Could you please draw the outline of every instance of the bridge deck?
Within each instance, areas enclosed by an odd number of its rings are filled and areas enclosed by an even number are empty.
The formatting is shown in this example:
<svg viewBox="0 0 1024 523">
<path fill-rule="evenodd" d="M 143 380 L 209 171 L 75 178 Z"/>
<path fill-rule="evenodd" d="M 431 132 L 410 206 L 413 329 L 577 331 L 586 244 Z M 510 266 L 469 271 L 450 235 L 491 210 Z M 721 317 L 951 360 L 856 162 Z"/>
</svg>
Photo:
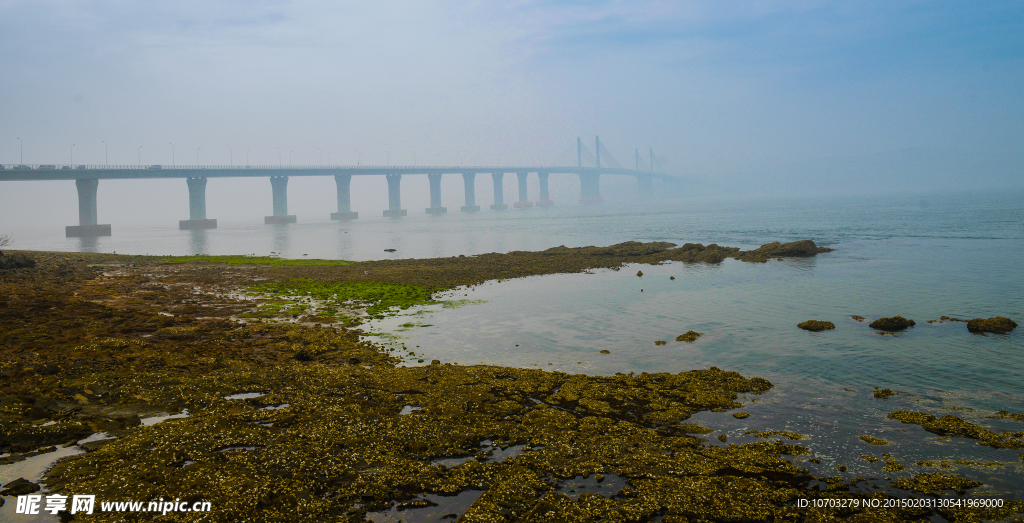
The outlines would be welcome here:
<svg viewBox="0 0 1024 523">
<path fill-rule="evenodd" d="M 612 174 L 634 176 L 651 176 L 657 178 L 680 178 L 673 175 L 630 169 L 602 167 L 532 166 L 511 167 L 507 166 L 298 166 L 291 167 L 273 166 L 219 166 L 213 165 L 187 166 L 74 165 L 28 165 L 2 164 L 0 170 L 0 181 L 27 181 L 93 179 L 136 179 L 246 177 L 362 175 L 418 175 L 441 174 L 537 172 L 575 174 Z"/>
</svg>

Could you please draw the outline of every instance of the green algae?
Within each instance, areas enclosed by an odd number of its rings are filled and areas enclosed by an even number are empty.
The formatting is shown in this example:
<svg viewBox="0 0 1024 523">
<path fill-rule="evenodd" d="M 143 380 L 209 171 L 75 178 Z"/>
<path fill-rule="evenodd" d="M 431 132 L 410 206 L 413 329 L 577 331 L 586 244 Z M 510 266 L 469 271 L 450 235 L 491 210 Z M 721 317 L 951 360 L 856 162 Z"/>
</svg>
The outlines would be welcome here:
<svg viewBox="0 0 1024 523">
<path fill-rule="evenodd" d="M 751 415 L 750 414 L 745 412 L 736 412 L 738 413 L 733 413 L 733 417 L 737 419 L 743 419 L 747 418 Z"/>
<path fill-rule="evenodd" d="M 151 261 L 158 264 L 207 264 L 230 265 L 253 265 L 276 266 L 338 266 L 347 265 L 354 262 L 342 260 L 306 259 L 286 259 L 270 256 L 230 255 L 198 255 L 194 256 L 172 256 L 140 257 L 147 261 Z"/>
<path fill-rule="evenodd" d="M 659 346 L 668 344 L 667 343 L 667 342 L 663 340 L 656 340 L 654 343 L 654 344 Z"/>
<path fill-rule="evenodd" d="M 280 296 L 306 296 L 331 303 L 342 304 L 354 304 L 366 307 L 367 315 L 376 316 L 391 312 L 392 308 L 407 309 L 413 306 L 439 303 L 432 298 L 436 290 L 414 285 L 371 282 L 326 282 L 309 279 L 295 279 L 277 282 L 264 282 L 253 285 L 250 289 L 255 292 Z"/>
<path fill-rule="evenodd" d="M 835 324 L 829 321 L 815 320 L 808 320 L 797 324 L 798 328 L 814 332 L 819 332 L 825 330 L 835 329 Z"/>
</svg>

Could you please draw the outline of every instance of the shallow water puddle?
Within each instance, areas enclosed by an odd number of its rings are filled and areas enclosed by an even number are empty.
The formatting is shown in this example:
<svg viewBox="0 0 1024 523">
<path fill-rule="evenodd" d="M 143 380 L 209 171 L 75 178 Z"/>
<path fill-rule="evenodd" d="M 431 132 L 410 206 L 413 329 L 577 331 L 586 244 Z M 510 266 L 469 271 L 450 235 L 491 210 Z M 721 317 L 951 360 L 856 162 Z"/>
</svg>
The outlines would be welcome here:
<svg viewBox="0 0 1024 523">
<path fill-rule="evenodd" d="M 171 414 L 155 416 L 144 418 L 141 419 L 142 426 L 150 426 L 171 419 L 177 419 L 184 418 L 189 416 L 188 409 L 184 409 L 181 413 L 175 414 Z"/>
<path fill-rule="evenodd" d="M 444 496 L 432 494 L 424 494 L 412 500 L 396 504 L 384 511 L 366 513 L 366 519 L 375 523 L 419 522 L 425 523 L 442 522 L 454 522 L 485 492 L 481 490 L 465 490 L 453 496 Z"/>
<path fill-rule="evenodd" d="M 231 400 L 248 399 L 261 397 L 267 394 L 263 392 L 249 392 L 247 393 L 240 393 L 229 395 L 224 397 L 225 400 Z"/>
<path fill-rule="evenodd" d="M 624 487 L 629 486 L 628 482 L 622 477 L 612 474 L 603 475 L 599 478 L 597 474 L 586 477 L 578 476 L 564 481 L 562 485 L 557 491 L 561 494 L 565 494 L 575 501 L 581 494 L 597 494 L 609 498 L 616 496 Z"/>
</svg>

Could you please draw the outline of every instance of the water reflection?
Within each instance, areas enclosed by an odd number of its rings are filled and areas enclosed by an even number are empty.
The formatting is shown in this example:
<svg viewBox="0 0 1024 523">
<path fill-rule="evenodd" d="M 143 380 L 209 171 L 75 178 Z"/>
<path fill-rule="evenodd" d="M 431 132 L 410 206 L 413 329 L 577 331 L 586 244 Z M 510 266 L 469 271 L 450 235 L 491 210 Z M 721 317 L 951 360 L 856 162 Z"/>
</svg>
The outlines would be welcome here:
<svg viewBox="0 0 1024 523">
<path fill-rule="evenodd" d="M 99 241 L 97 237 L 79 237 L 79 252 L 98 252 L 98 245 Z"/>
<path fill-rule="evenodd" d="M 289 231 L 292 226 L 288 224 L 275 224 L 270 225 L 273 229 L 272 246 L 272 251 L 287 256 L 290 252 L 291 234 L 290 236 Z"/>
<path fill-rule="evenodd" d="M 199 230 L 190 230 L 189 247 L 191 253 L 198 255 L 203 255 L 208 254 L 208 234 L 207 230 L 201 229 Z"/>
</svg>

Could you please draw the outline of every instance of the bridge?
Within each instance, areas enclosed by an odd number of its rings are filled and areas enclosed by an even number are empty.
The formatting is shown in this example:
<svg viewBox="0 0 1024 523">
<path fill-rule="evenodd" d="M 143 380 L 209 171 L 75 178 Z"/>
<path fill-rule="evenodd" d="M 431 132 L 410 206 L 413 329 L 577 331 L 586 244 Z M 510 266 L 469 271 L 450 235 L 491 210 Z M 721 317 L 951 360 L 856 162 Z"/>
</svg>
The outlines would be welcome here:
<svg viewBox="0 0 1024 523">
<path fill-rule="evenodd" d="M 516 166 L 304 166 L 130 165 L 0 164 L 0 181 L 74 180 L 78 191 L 79 224 L 66 227 L 66 237 L 111 236 L 111 224 L 98 224 L 97 197 L 99 179 L 185 179 L 189 193 L 189 219 L 178 221 L 181 230 L 215 229 L 218 220 L 207 218 L 205 189 L 208 178 L 269 177 L 272 191 L 272 215 L 265 217 L 265 224 L 296 223 L 296 216 L 288 214 L 287 185 L 290 176 L 334 176 L 337 188 L 337 212 L 331 214 L 331 219 L 344 221 L 358 218 L 358 213 L 351 211 L 350 185 L 353 176 L 385 176 L 388 184 L 389 208 L 382 213 L 386 217 L 407 216 L 407 210 L 401 207 L 401 180 L 403 176 L 424 175 L 428 176 L 430 191 L 430 206 L 424 211 L 428 214 L 443 214 L 447 212 L 441 201 L 441 183 L 443 175 L 461 174 L 465 191 L 465 204 L 461 208 L 461 212 L 478 212 L 481 208 L 476 202 L 475 180 L 478 174 L 491 174 L 493 186 L 493 210 L 507 210 L 503 187 L 504 174 L 515 174 L 518 178 L 518 200 L 513 203 L 513 208 L 546 207 L 554 205 L 549 196 L 548 181 L 551 174 L 579 175 L 581 186 L 580 204 L 601 203 L 600 180 L 601 175 L 622 175 L 636 178 L 641 199 L 654 199 L 653 179 L 662 179 L 667 186 L 675 185 L 681 178 L 656 170 L 657 161 L 651 149 L 649 167 L 636 152 L 635 169 L 623 168 L 612 158 L 598 138 L 595 152 L 591 155 L 581 140 L 577 139 L 577 166 Z M 531 172 L 539 178 L 539 198 L 535 203 L 528 198 L 527 181 Z M 594 166 L 584 166 L 584 150 L 593 161 Z M 612 165 L 602 165 L 601 156 L 602 151 Z"/>
</svg>

